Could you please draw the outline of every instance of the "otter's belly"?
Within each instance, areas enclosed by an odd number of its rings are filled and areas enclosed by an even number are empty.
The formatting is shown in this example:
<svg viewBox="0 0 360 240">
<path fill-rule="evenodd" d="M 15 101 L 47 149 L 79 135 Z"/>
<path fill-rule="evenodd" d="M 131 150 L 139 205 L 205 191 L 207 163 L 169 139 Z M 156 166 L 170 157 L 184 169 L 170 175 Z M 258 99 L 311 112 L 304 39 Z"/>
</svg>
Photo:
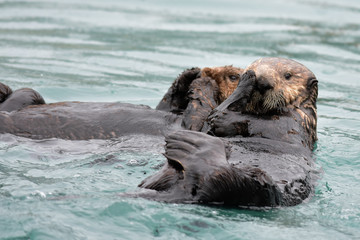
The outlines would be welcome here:
<svg viewBox="0 0 360 240">
<path fill-rule="evenodd" d="M 310 151 L 301 145 L 291 144 L 270 139 L 256 138 L 232 138 L 234 139 L 229 139 L 231 143 L 231 154 L 228 161 L 232 166 L 240 169 L 255 168 L 261 169 L 266 175 L 270 177 L 279 188 L 282 193 L 283 199 L 283 205 L 295 205 L 307 198 L 314 191 L 315 182 L 318 177 L 318 173 L 315 167 L 315 164 Z"/>
<path fill-rule="evenodd" d="M 96 139 L 107 139 L 132 134 L 162 135 L 172 129 L 180 128 L 179 120 L 177 116 L 170 113 L 154 110 L 146 106 L 120 103 L 102 103 L 80 102 L 64 102 L 60 103 L 32 106 L 16 111 L 10 113 L 0 112 L 0 133 L 10 133 L 16 135 L 37 139 L 52 138 L 58 138 L 75 140 Z"/>
</svg>

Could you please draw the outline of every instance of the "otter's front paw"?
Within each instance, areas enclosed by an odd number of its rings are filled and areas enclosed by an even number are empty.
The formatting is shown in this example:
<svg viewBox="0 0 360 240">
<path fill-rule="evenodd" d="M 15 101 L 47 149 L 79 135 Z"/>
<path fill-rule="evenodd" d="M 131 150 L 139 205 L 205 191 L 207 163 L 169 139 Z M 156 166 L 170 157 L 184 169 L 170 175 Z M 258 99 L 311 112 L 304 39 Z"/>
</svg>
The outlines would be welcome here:
<svg viewBox="0 0 360 240">
<path fill-rule="evenodd" d="M 237 135 L 237 131 L 236 126 L 232 122 L 233 117 L 237 114 L 236 113 L 229 111 L 225 111 L 219 112 L 221 111 L 216 111 L 209 117 L 208 122 L 209 128 L 208 132 L 213 134 L 213 135 L 221 137 L 228 136 L 233 136 Z"/>
<path fill-rule="evenodd" d="M 237 95 L 235 95 L 236 97 L 232 103 L 230 104 L 228 109 L 234 111 L 242 111 L 245 107 L 250 101 L 256 85 L 256 76 L 254 71 L 250 70 L 247 70 L 242 76 L 239 84 L 236 90 L 235 91 Z"/>
<path fill-rule="evenodd" d="M 247 103 L 251 102 L 251 97 L 254 91 L 256 84 L 256 76 L 254 71 L 250 70 L 249 70 L 243 74 L 239 83 L 239 84 L 233 93 L 223 102 L 216 108 L 217 110 L 222 112 L 226 110 L 230 110 L 232 111 L 239 112 L 243 111 L 246 107 Z"/>
</svg>

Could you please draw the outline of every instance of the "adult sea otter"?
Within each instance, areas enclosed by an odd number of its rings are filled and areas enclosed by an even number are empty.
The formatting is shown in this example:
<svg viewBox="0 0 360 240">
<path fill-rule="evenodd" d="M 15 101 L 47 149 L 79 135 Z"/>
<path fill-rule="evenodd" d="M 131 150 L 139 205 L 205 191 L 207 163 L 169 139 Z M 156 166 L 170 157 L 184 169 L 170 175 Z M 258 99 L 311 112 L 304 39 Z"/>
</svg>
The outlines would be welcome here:
<svg viewBox="0 0 360 240">
<path fill-rule="evenodd" d="M 147 178 L 139 186 L 145 190 L 132 195 L 161 201 L 172 202 L 218 204 L 249 207 L 257 206 L 292 206 L 300 203 L 313 193 L 316 174 L 312 153 L 313 145 L 316 140 L 316 115 L 317 81 L 313 73 L 303 65 L 292 60 L 280 58 L 263 58 L 253 63 L 245 70 L 235 91 L 223 102 L 218 107 L 216 99 L 223 94 L 208 95 L 203 93 L 216 92 L 220 91 L 219 84 L 215 84 L 214 80 L 204 81 L 184 83 L 181 77 L 189 74 L 196 79 L 201 71 L 194 69 L 189 70 L 178 78 L 155 110 L 142 106 L 121 104 L 118 108 L 113 105 L 91 105 L 94 103 L 59 103 L 52 105 L 31 106 L 11 113 L 0 113 L 0 133 L 10 133 L 35 138 L 58 137 L 72 139 L 107 138 L 133 133 L 152 134 L 166 134 L 165 154 L 167 161 L 163 168 L 156 174 Z M 92 107 L 98 108 L 98 112 L 105 115 L 96 117 L 80 110 Z M 189 129 L 200 129 L 204 132 L 183 130 L 185 125 Z M 185 120 L 188 109 L 193 109 L 188 116 L 189 124 Z M 215 111 L 204 120 L 215 106 Z"/>
<path fill-rule="evenodd" d="M 203 128 L 204 133 L 192 131 L 178 131 L 167 136 L 165 150 L 166 164 L 160 171 L 144 180 L 139 186 L 143 188 L 155 190 L 140 192 L 135 196 L 169 202 L 180 202 L 214 204 L 220 204 L 246 207 L 283 206 L 290 206 L 298 204 L 306 199 L 313 193 L 316 176 L 316 171 L 312 154 L 313 145 L 316 140 L 316 102 L 318 89 L 316 77 L 311 71 L 301 64 L 292 60 L 280 58 L 262 58 L 249 65 L 243 75 L 237 88 L 213 113 L 208 119 Z M 206 133 L 225 138 L 211 136 Z"/>
</svg>

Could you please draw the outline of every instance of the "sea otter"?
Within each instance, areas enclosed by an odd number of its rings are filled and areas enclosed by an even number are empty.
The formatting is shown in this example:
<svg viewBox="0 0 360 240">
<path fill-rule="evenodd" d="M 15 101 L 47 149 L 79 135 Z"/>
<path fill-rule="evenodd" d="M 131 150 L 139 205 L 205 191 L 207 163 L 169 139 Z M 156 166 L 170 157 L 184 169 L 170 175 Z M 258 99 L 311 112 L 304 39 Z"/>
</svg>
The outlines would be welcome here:
<svg viewBox="0 0 360 240">
<path fill-rule="evenodd" d="M 213 99 L 206 101 L 211 102 L 215 101 L 218 104 L 224 101 L 236 88 L 239 82 L 242 72 L 243 74 L 244 69 L 231 66 L 223 66 L 221 67 L 206 67 L 201 69 L 199 68 L 192 68 L 184 71 L 173 83 L 156 108 L 158 110 L 167 111 L 175 113 L 183 113 L 188 105 L 190 100 L 195 100 L 196 97 L 189 98 L 188 93 L 190 88 L 199 88 L 202 84 L 200 78 L 207 78 L 211 85 L 216 85 L 213 89 L 214 94 L 209 94 L 209 96 L 214 95 Z M 195 95 L 201 98 L 200 92 Z M 197 82 L 193 79 L 199 79 Z M 207 97 L 206 94 L 201 94 Z"/>
<path fill-rule="evenodd" d="M 226 94 L 231 90 L 226 88 L 227 84 L 223 85 L 217 85 L 227 80 L 238 84 L 242 70 L 231 66 L 207 68 L 205 73 L 199 68 L 194 68 L 184 71 L 175 81 L 170 90 L 173 94 L 164 101 L 162 106 L 171 106 L 171 110 L 158 106 L 157 111 L 146 106 L 121 103 L 99 103 L 65 102 L 46 104 L 40 94 L 31 89 L 20 89 L 13 92 L 9 87 L 4 84 L 0 84 L 0 133 L 8 133 L 36 139 L 53 138 L 61 138 L 74 140 L 115 138 L 120 136 L 137 133 L 155 135 L 162 135 L 172 129 L 193 129 L 200 130 L 210 111 L 221 103 L 218 96 Z M 218 75 L 210 76 L 212 68 Z M 177 105 L 180 99 L 182 103 Z"/>
<path fill-rule="evenodd" d="M 245 207 L 263 207 L 292 206 L 300 203 L 306 199 L 313 193 L 315 181 L 317 176 L 312 155 L 313 146 L 316 139 L 316 102 L 318 91 L 316 76 L 303 65 L 295 61 L 282 58 L 261 58 L 250 65 L 245 69 L 238 86 L 231 96 L 219 105 L 208 119 L 201 132 L 179 130 L 166 137 L 165 155 L 167 162 L 161 170 L 140 183 L 139 187 L 152 190 L 138 192 L 136 196 L 167 202 L 176 202 L 214 204 L 220 204 Z"/>
<path fill-rule="evenodd" d="M 186 129 L 198 131 L 202 129 L 204 123 L 211 111 L 227 98 L 236 88 L 239 82 L 243 69 L 231 66 L 225 66 L 221 67 L 206 67 L 200 70 L 199 68 L 192 68 L 182 73 L 174 82 L 156 108 L 158 110 L 170 112 L 183 115 L 182 126 Z M 194 81 L 194 76 L 198 77 Z"/>
</svg>

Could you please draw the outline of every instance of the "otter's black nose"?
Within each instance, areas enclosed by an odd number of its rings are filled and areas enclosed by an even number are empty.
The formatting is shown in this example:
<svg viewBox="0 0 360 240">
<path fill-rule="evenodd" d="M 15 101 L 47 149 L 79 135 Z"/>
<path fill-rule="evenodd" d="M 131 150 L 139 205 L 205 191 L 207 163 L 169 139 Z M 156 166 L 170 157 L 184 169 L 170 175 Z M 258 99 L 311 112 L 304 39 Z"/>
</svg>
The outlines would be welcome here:
<svg viewBox="0 0 360 240">
<path fill-rule="evenodd" d="M 274 88 L 274 84 L 272 82 L 265 78 L 261 76 L 256 79 L 257 84 L 257 88 L 260 92 L 262 94 L 266 92 L 267 90 L 272 89 Z"/>
</svg>

